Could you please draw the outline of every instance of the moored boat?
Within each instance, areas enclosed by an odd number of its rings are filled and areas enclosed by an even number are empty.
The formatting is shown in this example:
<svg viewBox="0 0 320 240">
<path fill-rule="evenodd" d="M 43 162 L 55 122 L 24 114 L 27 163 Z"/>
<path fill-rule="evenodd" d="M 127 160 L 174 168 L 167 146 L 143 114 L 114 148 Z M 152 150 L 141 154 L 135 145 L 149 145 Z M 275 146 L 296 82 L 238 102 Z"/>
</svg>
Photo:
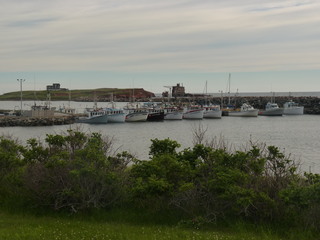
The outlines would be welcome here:
<svg viewBox="0 0 320 240">
<path fill-rule="evenodd" d="M 130 109 L 125 109 L 126 113 L 125 121 L 128 122 L 143 122 L 147 121 L 148 113 L 149 112 L 145 109 L 141 108 L 132 108 Z"/>
<path fill-rule="evenodd" d="M 168 107 L 164 108 L 164 115 L 165 113 L 164 118 L 166 120 L 182 120 L 183 116 L 183 112 L 182 109 L 180 109 L 176 107 Z"/>
<path fill-rule="evenodd" d="M 304 107 L 302 106 L 298 106 L 300 105 L 292 101 L 288 101 L 290 102 L 286 102 L 283 106 L 284 106 L 284 110 L 283 114 L 286 115 L 303 115 L 304 113 Z"/>
<path fill-rule="evenodd" d="M 106 108 L 105 110 L 108 116 L 108 123 L 121 123 L 125 122 L 126 116 L 126 115 L 123 110 L 124 109 L 110 108 Z"/>
<path fill-rule="evenodd" d="M 221 118 L 222 114 L 222 110 L 221 110 L 219 105 L 212 105 L 210 106 L 205 106 L 204 109 L 203 118 Z"/>
<path fill-rule="evenodd" d="M 160 121 L 164 120 L 164 110 L 160 108 L 152 108 L 148 109 L 149 113 L 148 111 L 147 121 Z"/>
<path fill-rule="evenodd" d="M 258 115 L 259 110 L 257 109 L 255 109 L 250 105 L 246 103 L 244 103 L 239 110 L 233 110 L 228 112 L 228 116 L 239 117 L 257 117 Z"/>
<path fill-rule="evenodd" d="M 184 119 L 203 119 L 204 113 L 204 109 L 200 106 L 191 106 L 189 107 L 184 109 L 183 118 Z"/>
<path fill-rule="evenodd" d="M 140 103 L 128 103 L 126 107 L 124 109 L 125 115 L 126 113 L 125 121 L 128 122 L 143 122 L 147 121 L 148 114 L 148 110 L 145 108 L 141 107 Z"/>
<path fill-rule="evenodd" d="M 78 123 L 82 123 L 99 124 L 103 124 L 108 123 L 108 116 L 106 112 L 102 109 L 93 109 L 95 110 L 91 110 L 87 111 L 87 117 L 81 117 L 75 121 Z"/>
<path fill-rule="evenodd" d="M 282 116 L 283 114 L 284 109 L 283 108 L 279 108 L 278 104 L 274 103 L 268 102 L 266 106 L 265 110 L 260 110 L 258 114 L 264 116 Z"/>
</svg>

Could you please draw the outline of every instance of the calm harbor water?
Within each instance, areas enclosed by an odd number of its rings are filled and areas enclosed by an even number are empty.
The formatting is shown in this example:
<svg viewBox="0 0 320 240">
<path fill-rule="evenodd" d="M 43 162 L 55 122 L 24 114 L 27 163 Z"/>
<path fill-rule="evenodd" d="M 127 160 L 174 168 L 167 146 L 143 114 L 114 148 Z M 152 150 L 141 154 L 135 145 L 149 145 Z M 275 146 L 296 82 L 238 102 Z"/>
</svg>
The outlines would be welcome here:
<svg viewBox="0 0 320 240">
<path fill-rule="evenodd" d="M 214 138 L 223 140 L 230 146 L 237 149 L 245 147 L 251 141 L 277 146 L 287 154 L 291 154 L 291 157 L 300 162 L 302 170 L 320 173 L 320 126 L 319 124 L 320 116 L 314 115 L 304 115 L 300 116 L 291 116 L 273 117 L 261 116 L 254 118 L 222 117 L 218 119 L 189 120 L 154 122 L 132 123 L 106 124 L 102 125 L 75 124 L 60 126 L 38 127 L 12 127 L 0 128 L 0 135 L 10 135 L 18 138 L 23 142 L 32 137 L 43 139 L 47 134 L 60 133 L 68 129 L 79 127 L 84 131 L 91 132 L 100 132 L 105 135 L 114 137 L 114 147 L 120 151 L 126 150 L 134 154 L 140 159 L 148 159 L 149 148 L 151 143 L 150 139 L 158 138 L 159 139 L 169 138 L 178 141 L 182 146 L 182 148 L 191 147 L 193 143 L 193 136 L 195 129 L 201 127 L 206 130 L 206 138 L 210 140 Z M 0 102 L 0 109 L 12 109 L 16 106 L 19 106 L 19 102 Z M 77 108 L 80 113 L 85 107 L 92 107 L 92 103 L 85 103 L 71 102 L 71 106 Z M 69 102 L 52 102 L 52 105 L 57 107 L 67 105 Z M 105 103 L 97 103 L 102 107 L 108 105 Z M 28 102 L 24 107 L 26 110 L 28 105 L 33 103 Z"/>
</svg>

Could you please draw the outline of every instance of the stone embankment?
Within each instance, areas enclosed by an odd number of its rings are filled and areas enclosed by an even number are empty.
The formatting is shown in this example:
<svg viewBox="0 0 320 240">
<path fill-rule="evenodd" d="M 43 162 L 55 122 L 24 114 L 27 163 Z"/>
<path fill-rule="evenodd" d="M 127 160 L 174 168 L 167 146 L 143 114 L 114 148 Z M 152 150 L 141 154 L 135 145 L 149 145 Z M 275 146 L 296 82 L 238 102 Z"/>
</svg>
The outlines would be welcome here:
<svg viewBox="0 0 320 240">
<path fill-rule="evenodd" d="M 285 102 L 292 101 L 299 104 L 299 105 L 304 106 L 304 113 L 307 114 L 320 114 L 320 98 L 316 97 L 297 97 L 279 96 L 272 100 L 280 106 L 278 107 L 282 107 Z M 267 103 L 271 101 L 270 97 L 235 97 L 237 98 L 233 98 L 233 102 L 231 99 L 231 103 L 235 102 L 237 106 L 240 107 L 243 103 L 247 102 L 249 103 L 256 108 L 260 109 L 264 109 Z M 226 98 L 225 101 L 227 100 Z"/>
<path fill-rule="evenodd" d="M 274 100 L 281 108 L 284 103 L 291 100 L 296 103 L 304 107 L 304 114 L 320 114 L 320 98 L 316 97 L 297 97 L 281 96 L 277 96 Z M 181 105 L 186 105 L 191 103 L 203 105 L 208 104 L 217 104 L 226 107 L 228 104 L 229 99 L 225 96 L 222 100 L 221 97 L 205 97 L 196 97 L 182 98 L 184 97 L 170 99 L 170 103 L 175 103 Z M 232 96 L 230 99 L 230 104 L 238 108 L 244 103 L 249 103 L 255 108 L 260 109 L 264 109 L 267 103 L 271 101 L 271 97 L 248 97 Z M 168 101 L 164 98 L 160 98 L 157 100 L 165 102 Z"/>
<path fill-rule="evenodd" d="M 281 107 L 282 107 L 285 102 L 292 101 L 299 104 L 299 105 L 304 106 L 304 110 L 305 114 L 320 114 L 320 98 L 316 97 L 291 97 L 285 96 L 283 97 L 276 97 L 274 101 L 275 102 Z M 271 101 L 270 97 L 243 97 L 238 99 L 238 104 L 236 105 L 240 105 L 245 102 L 248 102 L 256 108 L 260 109 L 264 109 L 266 104 Z"/>
<path fill-rule="evenodd" d="M 75 122 L 75 118 L 71 116 L 56 117 L 46 118 L 33 118 L 21 117 L 7 116 L 4 116 L 0 117 L 0 127 L 4 127 L 23 126 L 43 126 L 62 125 L 71 124 Z"/>
</svg>

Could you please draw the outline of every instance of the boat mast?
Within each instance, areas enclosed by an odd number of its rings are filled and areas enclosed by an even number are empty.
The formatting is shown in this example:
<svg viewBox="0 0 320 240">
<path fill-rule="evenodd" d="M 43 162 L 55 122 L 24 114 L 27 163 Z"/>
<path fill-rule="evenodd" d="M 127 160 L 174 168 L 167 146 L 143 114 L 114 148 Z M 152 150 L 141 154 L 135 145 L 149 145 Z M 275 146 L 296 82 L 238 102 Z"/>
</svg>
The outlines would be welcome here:
<svg viewBox="0 0 320 240">
<path fill-rule="evenodd" d="M 47 109 L 51 109 L 51 95 L 50 91 L 47 91 L 47 99 L 46 106 L 49 108 Z"/>
<path fill-rule="evenodd" d="M 114 95 L 112 91 L 110 95 L 110 100 L 112 108 L 115 108 L 114 99 Z"/>
<path fill-rule="evenodd" d="M 133 84 L 132 93 L 132 102 L 136 101 L 135 100 L 134 93 L 134 80 L 132 80 Z"/>
<path fill-rule="evenodd" d="M 69 110 L 70 109 L 71 95 L 71 90 L 69 88 L 69 104 L 68 102 L 69 106 Z"/>
<path fill-rule="evenodd" d="M 221 94 L 221 98 L 220 102 L 221 102 L 220 106 L 222 109 L 224 104 L 223 99 L 223 90 L 219 90 L 219 91 Z"/>
<path fill-rule="evenodd" d="M 23 95 L 22 90 L 22 83 L 26 80 L 24 79 L 17 79 L 18 82 L 20 82 L 20 114 L 22 117 L 22 111 L 23 113 L 22 108 L 22 104 L 23 100 L 22 99 Z"/>
<path fill-rule="evenodd" d="M 36 93 L 36 83 L 35 80 L 36 82 L 35 77 L 35 72 L 34 74 L 34 105 L 36 105 L 37 96 Z"/>
<path fill-rule="evenodd" d="M 275 92 L 273 92 L 273 100 L 270 102 L 275 103 Z"/>
<path fill-rule="evenodd" d="M 97 110 L 97 102 L 96 95 L 96 91 L 94 91 L 94 110 Z"/>
<path fill-rule="evenodd" d="M 230 105 L 230 83 L 231 75 L 229 72 L 228 86 L 229 87 L 228 92 L 228 105 Z"/>
<path fill-rule="evenodd" d="M 206 80 L 205 89 L 205 105 L 207 105 L 207 82 Z"/>
</svg>

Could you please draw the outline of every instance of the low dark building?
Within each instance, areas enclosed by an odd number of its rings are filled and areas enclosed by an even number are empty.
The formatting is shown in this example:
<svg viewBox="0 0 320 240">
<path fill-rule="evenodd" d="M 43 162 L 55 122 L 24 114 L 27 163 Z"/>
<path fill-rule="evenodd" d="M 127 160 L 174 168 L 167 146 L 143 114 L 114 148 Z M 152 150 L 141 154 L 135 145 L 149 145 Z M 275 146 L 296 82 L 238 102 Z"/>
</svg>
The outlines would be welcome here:
<svg viewBox="0 0 320 240">
<path fill-rule="evenodd" d="M 175 97 L 181 97 L 185 96 L 185 89 L 182 85 L 181 87 L 180 84 L 176 84 L 178 85 L 172 87 L 172 96 Z"/>
<path fill-rule="evenodd" d="M 63 88 L 60 87 L 60 83 L 54 83 L 51 85 L 47 85 L 47 91 L 52 91 L 63 90 L 67 90 L 69 89 Z"/>
</svg>

